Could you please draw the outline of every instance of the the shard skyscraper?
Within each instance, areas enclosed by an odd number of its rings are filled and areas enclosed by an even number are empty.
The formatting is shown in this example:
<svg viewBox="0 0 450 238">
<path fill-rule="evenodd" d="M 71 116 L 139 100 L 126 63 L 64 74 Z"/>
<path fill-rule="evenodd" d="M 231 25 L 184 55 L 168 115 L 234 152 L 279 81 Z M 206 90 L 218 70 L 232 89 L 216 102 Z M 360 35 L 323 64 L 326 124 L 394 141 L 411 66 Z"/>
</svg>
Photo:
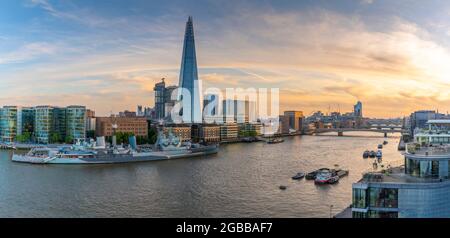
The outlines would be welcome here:
<svg viewBox="0 0 450 238">
<path fill-rule="evenodd" d="M 181 68 L 179 80 L 179 87 L 183 88 L 184 92 L 189 92 L 191 101 L 189 102 L 188 98 L 184 93 L 182 99 L 183 101 L 182 106 L 183 104 L 182 114 L 183 122 L 188 123 L 202 123 L 202 93 L 201 82 L 198 78 L 194 33 L 192 17 L 189 17 L 186 26 L 183 51 L 182 56 Z M 182 94 L 182 89 L 178 91 Z"/>
</svg>

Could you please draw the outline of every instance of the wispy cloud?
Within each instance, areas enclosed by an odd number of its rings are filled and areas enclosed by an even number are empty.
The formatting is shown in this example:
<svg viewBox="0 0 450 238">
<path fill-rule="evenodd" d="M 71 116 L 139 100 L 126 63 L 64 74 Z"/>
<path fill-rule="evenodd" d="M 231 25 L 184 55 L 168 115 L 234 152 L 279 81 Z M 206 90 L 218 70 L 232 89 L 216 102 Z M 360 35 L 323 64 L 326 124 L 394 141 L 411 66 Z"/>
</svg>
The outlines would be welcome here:
<svg viewBox="0 0 450 238">
<path fill-rule="evenodd" d="M 45 55 L 50 55 L 56 53 L 57 49 L 57 46 L 51 45 L 47 43 L 43 42 L 34 42 L 36 43 L 31 43 L 23 45 L 18 49 L 14 51 L 2 54 L 0 54 L 0 65 L 2 64 L 21 63 L 25 62 L 41 57 Z"/>
<path fill-rule="evenodd" d="M 318 109 L 326 110 L 329 104 L 339 104 L 342 110 L 349 110 L 356 99 L 363 101 L 366 110 L 378 116 L 396 116 L 403 115 L 413 108 L 432 107 L 436 104 L 446 111 L 450 96 L 446 93 L 450 88 L 447 77 L 450 73 L 446 63 L 450 61 L 449 48 L 437 41 L 432 33 L 415 23 L 396 16 L 384 16 L 382 29 L 376 29 L 364 20 L 364 16 L 317 8 L 291 9 L 279 10 L 273 7 L 238 7 L 219 18 L 194 20 L 200 78 L 208 85 L 219 87 L 279 87 L 282 93 L 281 109 L 295 109 L 307 112 Z M 45 33 L 39 34 L 40 28 L 35 26 L 33 33 L 45 38 L 0 54 L 0 65 L 31 61 L 36 61 L 25 70 L 12 68 L 5 72 L 0 72 L 3 85 L 16 85 L 14 92 L 4 92 L 2 102 L 15 98 L 14 94 L 27 95 L 20 99 L 24 102 L 51 102 L 64 96 L 64 102 L 83 103 L 95 108 L 102 114 L 121 107 L 131 109 L 137 104 L 153 105 L 152 85 L 164 76 L 172 84 L 178 83 L 178 79 L 184 24 L 184 11 L 179 14 L 112 16 L 105 16 L 85 6 L 57 4 L 47 0 L 30 0 L 30 6 L 45 12 L 52 19 L 64 25 L 70 26 L 74 23 L 82 26 L 53 32 L 47 27 Z M 49 19 L 33 19 L 43 26 Z M 381 2 L 360 1 L 364 4 L 381 4 Z M 39 85 L 29 86 L 38 79 Z M 168 9 L 168 13 L 179 10 Z"/>
</svg>

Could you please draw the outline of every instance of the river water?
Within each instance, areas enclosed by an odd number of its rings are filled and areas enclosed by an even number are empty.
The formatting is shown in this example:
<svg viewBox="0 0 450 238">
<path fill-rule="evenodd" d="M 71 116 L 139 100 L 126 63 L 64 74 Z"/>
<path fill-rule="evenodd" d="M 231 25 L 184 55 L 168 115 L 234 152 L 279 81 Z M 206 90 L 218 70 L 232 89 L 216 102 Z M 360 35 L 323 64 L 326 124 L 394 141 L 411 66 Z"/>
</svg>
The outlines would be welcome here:
<svg viewBox="0 0 450 238">
<path fill-rule="evenodd" d="M 35 165 L 15 163 L 11 162 L 12 151 L 0 151 L 0 217 L 329 217 L 341 211 L 351 203 L 351 184 L 361 179 L 361 173 L 371 168 L 373 159 L 362 159 L 363 150 L 376 150 L 376 146 L 385 140 L 381 133 L 346 133 L 351 136 L 338 137 L 333 134 L 318 136 L 301 136 L 285 138 L 285 143 L 271 144 L 262 143 L 222 145 L 219 154 L 201 158 L 185 159 L 129 164 L 99 165 Z M 313 181 L 295 181 L 290 178 L 299 171 L 309 172 L 322 167 L 334 168 L 336 163 L 341 168 L 350 170 L 349 176 L 342 178 L 338 184 L 317 186 Z M 397 150 L 399 136 L 395 135 L 386 139 L 389 143 L 383 149 L 383 161 L 400 161 L 403 157 Z M 280 185 L 288 186 L 286 190 L 279 190 Z"/>
</svg>

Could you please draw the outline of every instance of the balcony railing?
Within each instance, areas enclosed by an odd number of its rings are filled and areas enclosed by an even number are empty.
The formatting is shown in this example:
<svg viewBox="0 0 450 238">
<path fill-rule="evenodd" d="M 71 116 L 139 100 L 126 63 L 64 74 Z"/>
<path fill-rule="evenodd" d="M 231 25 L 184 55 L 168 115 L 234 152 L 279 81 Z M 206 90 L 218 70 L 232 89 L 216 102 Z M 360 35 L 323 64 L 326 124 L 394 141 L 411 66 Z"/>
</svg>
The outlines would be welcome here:
<svg viewBox="0 0 450 238">
<path fill-rule="evenodd" d="M 432 146 L 434 145 L 421 145 L 417 143 L 409 143 L 407 144 L 406 145 L 406 152 L 409 154 L 413 154 L 429 156 L 438 155 L 444 155 L 449 154 L 450 156 L 450 145 L 448 144 L 438 145 Z"/>
</svg>

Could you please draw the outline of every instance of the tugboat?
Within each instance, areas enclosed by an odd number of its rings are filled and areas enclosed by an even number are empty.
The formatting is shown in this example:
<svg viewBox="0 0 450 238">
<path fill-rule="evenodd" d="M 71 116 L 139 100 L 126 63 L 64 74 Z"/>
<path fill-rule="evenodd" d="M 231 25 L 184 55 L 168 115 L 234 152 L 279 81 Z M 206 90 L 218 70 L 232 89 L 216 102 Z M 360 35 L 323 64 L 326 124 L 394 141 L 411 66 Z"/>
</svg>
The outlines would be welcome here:
<svg viewBox="0 0 450 238">
<path fill-rule="evenodd" d="M 371 158 L 375 158 L 376 156 L 376 152 L 374 151 L 370 151 L 369 156 Z"/>
<path fill-rule="evenodd" d="M 294 176 L 291 178 L 294 180 L 299 180 L 303 178 L 304 176 L 305 178 L 305 173 L 300 172 L 298 173 Z"/>
<path fill-rule="evenodd" d="M 321 170 L 321 171 L 317 173 L 317 175 L 315 179 L 315 184 L 333 184 L 339 181 L 339 176 L 327 169 L 325 170 Z"/>
<path fill-rule="evenodd" d="M 274 138 L 270 139 L 266 142 L 269 144 L 275 144 L 284 142 L 284 139 L 280 138 Z"/>
<path fill-rule="evenodd" d="M 365 159 L 369 157 L 370 152 L 367 150 L 365 152 L 364 150 L 363 157 L 364 159 L 365 157 Z"/>
<path fill-rule="evenodd" d="M 322 168 L 311 172 L 307 174 L 306 173 L 305 179 L 308 180 L 314 180 L 319 172 L 325 170 L 330 170 L 326 168 Z"/>
</svg>

